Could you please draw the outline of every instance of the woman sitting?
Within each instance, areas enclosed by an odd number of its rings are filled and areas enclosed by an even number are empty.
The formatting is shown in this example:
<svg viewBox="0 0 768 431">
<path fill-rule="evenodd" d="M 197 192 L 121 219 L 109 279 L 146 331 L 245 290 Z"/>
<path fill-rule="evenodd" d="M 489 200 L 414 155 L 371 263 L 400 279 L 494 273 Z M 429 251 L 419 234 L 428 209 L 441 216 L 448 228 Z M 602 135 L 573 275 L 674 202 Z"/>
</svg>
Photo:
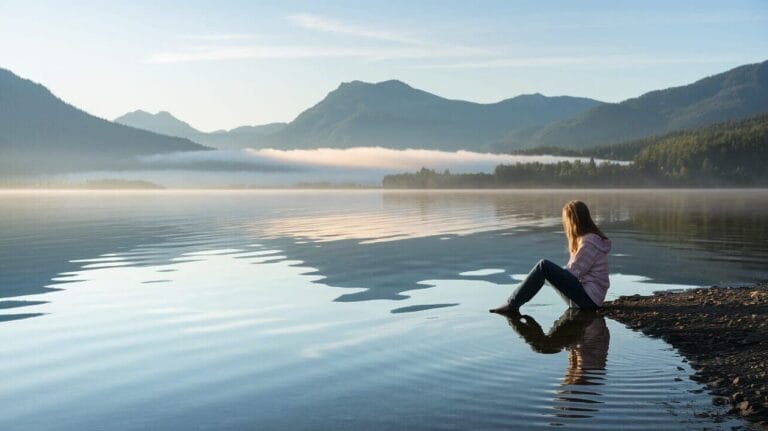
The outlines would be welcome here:
<svg viewBox="0 0 768 431">
<path fill-rule="evenodd" d="M 529 301 L 539 292 L 545 281 L 549 282 L 571 306 L 593 311 L 602 305 L 609 287 L 608 253 L 611 249 L 611 242 L 595 224 L 591 217 L 588 207 L 582 201 L 570 201 L 563 207 L 562 220 L 570 254 L 570 259 L 564 268 L 548 260 L 540 260 L 508 299 L 507 303 L 490 311 L 495 313 L 516 314 L 521 306 Z"/>
</svg>

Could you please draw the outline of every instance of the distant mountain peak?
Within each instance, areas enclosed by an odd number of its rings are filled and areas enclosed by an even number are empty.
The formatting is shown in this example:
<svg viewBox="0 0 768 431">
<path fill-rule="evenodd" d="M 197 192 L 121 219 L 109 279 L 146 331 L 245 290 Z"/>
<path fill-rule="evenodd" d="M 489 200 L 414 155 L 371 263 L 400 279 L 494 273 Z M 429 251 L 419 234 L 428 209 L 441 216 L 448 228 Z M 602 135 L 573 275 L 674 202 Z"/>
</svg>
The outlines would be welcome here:
<svg viewBox="0 0 768 431">
<path fill-rule="evenodd" d="M 196 142 L 222 149 L 238 149 L 255 147 L 264 136 L 280 130 L 284 127 L 286 123 L 271 123 L 263 125 L 243 126 L 227 130 L 218 130 L 208 133 L 196 129 L 167 111 L 159 111 L 155 114 L 139 109 L 114 119 L 117 123 L 166 135 L 186 138 Z"/>
<path fill-rule="evenodd" d="M 592 99 L 563 97 L 549 98 L 540 94 L 526 95 L 494 103 L 479 103 L 445 98 L 411 86 L 400 80 L 393 79 L 373 83 L 356 80 L 342 83 L 314 106 L 304 111 L 283 129 L 264 140 L 280 148 L 315 148 L 322 146 L 341 148 L 356 146 L 378 146 L 390 148 L 403 148 L 491 150 L 512 130 L 541 125 L 580 113 L 601 103 Z"/>
<path fill-rule="evenodd" d="M 371 82 L 359 80 L 345 81 L 340 83 L 339 88 L 350 87 L 362 87 L 385 86 L 389 86 L 393 87 L 397 86 L 402 87 L 413 88 L 405 82 L 395 79 L 386 80 L 377 82 Z"/>
<path fill-rule="evenodd" d="M 169 111 L 159 111 L 155 114 L 139 109 L 123 115 L 113 120 L 117 123 L 133 127 L 171 136 L 184 137 L 190 139 L 195 140 L 201 132 L 190 125 L 174 116 Z"/>
<path fill-rule="evenodd" d="M 154 115 L 149 112 L 139 109 L 138 109 L 125 114 L 126 115 Z"/>
<path fill-rule="evenodd" d="M 0 69 L 0 148 L 4 155 L 0 163 L 0 172 L 35 173 L 74 172 L 87 169 L 127 168 L 136 165 L 136 156 L 181 151 L 197 151 L 210 149 L 188 140 L 166 136 L 114 123 L 91 115 L 61 100 L 42 85 L 20 77 L 9 71 Z"/>
<path fill-rule="evenodd" d="M 129 116 L 144 117 L 150 117 L 171 119 L 181 121 L 176 117 L 167 111 L 158 111 L 154 114 L 148 111 L 140 109 L 136 109 L 127 113 L 117 119 Z"/>
<path fill-rule="evenodd" d="M 389 80 L 381 81 L 374 84 L 375 85 L 385 87 L 394 87 L 407 88 L 412 89 L 413 87 L 402 81 L 395 79 L 391 79 Z"/>
<path fill-rule="evenodd" d="M 347 91 L 364 91 L 368 90 L 373 91 L 421 91 L 416 89 L 404 82 L 399 80 L 392 79 L 378 82 L 368 82 L 359 80 L 355 80 L 341 83 L 336 90 L 330 93 L 331 94 L 340 92 L 343 93 Z"/>
<path fill-rule="evenodd" d="M 349 89 L 354 88 L 364 87 L 368 86 L 372 86 L 373 84 L 371 83 L 358 80 L 354 80 L 352 81 L 347 81 L 341 82 L 337 88 L 337 90 Z"/>
</svg>

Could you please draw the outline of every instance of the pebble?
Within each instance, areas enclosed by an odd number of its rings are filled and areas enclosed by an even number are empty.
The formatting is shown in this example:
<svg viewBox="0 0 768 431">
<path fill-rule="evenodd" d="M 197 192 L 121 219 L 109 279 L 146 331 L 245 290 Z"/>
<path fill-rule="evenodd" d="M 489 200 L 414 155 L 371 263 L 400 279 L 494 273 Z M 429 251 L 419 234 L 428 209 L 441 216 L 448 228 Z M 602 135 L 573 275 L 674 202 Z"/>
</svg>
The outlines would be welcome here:
<svg viewBox="0 0 768 431">
<path fill-rule="evenodd" d="M 768 281 L 744 289 L 711 287 L 646 296 L 634 295 L 606 303 L 603 312 L 607 317 L 613 318 L 633 329 L 654 337 L 660 337 L 677 349 L 696 372 L 690 378 L 706 387 L 713 396 L 713 405 L 732 405 L 730 413 L 741 415 L 757 425 L 768 421 Z M 682 367 L 677 366 L 677 371 L 687 371 Z"/>
</svg>

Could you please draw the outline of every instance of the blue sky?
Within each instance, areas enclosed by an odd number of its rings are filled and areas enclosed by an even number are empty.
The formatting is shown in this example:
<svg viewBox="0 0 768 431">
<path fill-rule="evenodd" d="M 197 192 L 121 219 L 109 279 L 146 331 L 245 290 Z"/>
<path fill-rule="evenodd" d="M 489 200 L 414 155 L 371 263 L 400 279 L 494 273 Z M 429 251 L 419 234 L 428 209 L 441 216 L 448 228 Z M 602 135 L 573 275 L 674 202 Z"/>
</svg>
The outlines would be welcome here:
<svg viewBox="0 0 768 431">
<path fill-rule="evenodd" d="M 768 2 L 764 1 L 443 1 L 202 1 L 67 1 L 3 0 L 0 4 L 0 66 L 44 84 L 62 98 L 100 117 L 113 118 L 133 109 L 166 110 L 204 130 L 290 120 L 344 81 L 397 79 L 445 97 L 490 103 L 524 93 L 585 96 L 607 101 L 619 101 L 655 89 L 684 84 L 739 65 L 768 60 Z"/>
</svg>

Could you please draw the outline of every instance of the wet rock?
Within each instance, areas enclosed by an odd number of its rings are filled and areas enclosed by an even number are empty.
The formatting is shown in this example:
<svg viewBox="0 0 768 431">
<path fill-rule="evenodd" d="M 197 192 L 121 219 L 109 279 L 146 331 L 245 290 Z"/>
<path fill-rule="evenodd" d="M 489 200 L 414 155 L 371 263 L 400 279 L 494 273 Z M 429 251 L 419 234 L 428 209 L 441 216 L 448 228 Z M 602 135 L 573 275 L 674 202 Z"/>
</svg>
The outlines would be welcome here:
<svg viewBox="0 0 768 431">
<path fill-rule="evenodd" d="M 736 406 L 739 414 L 743 416 L 749 416 L 755 414 L 755 411 L 751 406 L 748 401 L 743 401 Z"/>
<path fill-rule="evenodd" d="M 716 379 L 707 383 L 707 386 L 711 388 L 716 388 L 720 387 L 723 382 L 723 379 Z"/>
<path fill-rule="evenodd" d="M 603 313 L 633 329 L 653 337 L 659 337 L 677 349 L 696 372 L 690 379 L 702 383 L 713 396 L 713 404 L 718 405 L 732 405 L 731 413 L 741 415 L 757 425 L 768 420 L 768 281 L 744 288 L 716 287 L 660 293 L 649 296 L 634 295 L 629 297 L 621 297 L 606 304 Z M 681 367 L 677 367 L 679 372 L 685 370 Z"/>
</svg>

